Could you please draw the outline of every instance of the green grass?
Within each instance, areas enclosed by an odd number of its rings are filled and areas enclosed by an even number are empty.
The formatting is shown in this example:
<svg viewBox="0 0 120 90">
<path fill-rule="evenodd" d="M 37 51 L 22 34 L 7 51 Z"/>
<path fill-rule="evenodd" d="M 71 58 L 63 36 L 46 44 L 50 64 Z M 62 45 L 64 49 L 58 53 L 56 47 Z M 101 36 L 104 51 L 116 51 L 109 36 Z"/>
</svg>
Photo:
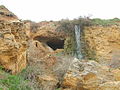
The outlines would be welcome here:
<svg viewBox="0 0 120 90">
<path fill-rule="evenodd" d="M 3 71 L 3 69 L 2 71 L 0 67 L 0 77 L 4 77 L 2 78 L 0 78 L 0 90 L 33 90 L 29 87 L 28 82 L 28 81 L 23 79 L 20 75 L 12 75 Z"/>
<path fill-rule="evenodd" d="M 30 88 L 26 85 L 24 85 L 28 82 L 26 81 L 24 81 L 21 77 L 17 76 L 9 75 L 11 76 L 9 76 L 5 79 L 0 80 L 0 83 L 7 87 L 9 90 L 30 90 Z"/>
</svg>

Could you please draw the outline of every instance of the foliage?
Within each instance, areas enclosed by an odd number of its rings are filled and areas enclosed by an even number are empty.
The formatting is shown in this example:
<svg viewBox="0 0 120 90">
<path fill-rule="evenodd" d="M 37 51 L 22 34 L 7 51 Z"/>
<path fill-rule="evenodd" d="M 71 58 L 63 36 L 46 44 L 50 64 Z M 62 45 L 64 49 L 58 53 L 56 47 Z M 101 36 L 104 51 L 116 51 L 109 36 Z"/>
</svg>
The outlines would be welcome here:
<svg viewBox="0 0 120 90">
<path fill-rule="evenodd" d="M 72 38 L 75 36 L 70 36 L 72 37 L 67 37 L 64 44 L 64 52 L 69 55 L 69 54 L 74 56 L 76 50 L 75 46 L 76 48 L 75 44 L 75 40 L 74 39 L 76 38 Z"/>
<path fill-rule="evenodd" d="M 59 31 L 63 31 L 66 32 L 70 34 L 73 33 L 74 29 L 75 24 L 76 25 L 80 25 L 80 26 L 82 29 L 86 26 L 100 25 L 104 26 L 113 25 L 119 25 L 120 23 L 120 19 L 119 18 L 109 19 L 103 19 L 97 18 L 91 19 L 88 17 L 80 17 L 77 19 L 72 20 L 66 19 L 61 19 L 63 20 L 59 21 L 59 25 L 61 25 L 55 30 Z"/>
<path fill-rule="evenodd" d="M 1 78 L 0 81 L 0 90 L 5 90 L 3 89 L 8 90 L 33 90 L 29 87 L 28 82 L 29 81 L 24 80 L 21 76 L 17 75 L 11 75 L 7 73 L 2 70 L 0 70 L 0 76 L 4 78 Z"/>
<path fill-rule="evenodd" d="M 112 19 L 101 19 L 98 18 L 90 20 L 92 21 L 92 25 L 100 25 L 104 26 L 113 25 L 118 25 L 120 21 L 120 19 L 116 18 Z"/>
<path fill-rule="evenodd" d="M 91 23 L 91 19 L 88 17 L 80 17 L 77 19 L 72 20 L 66 19 L 62 19 L 64 20 L 59 21 L 60 26 L 55 30 L 59 31 L 63 31 L 66 32 L 70 34 L 73 34 L 74 30 L 74 26 L 76 25 L 80 25 L 82 29 L 84 26 L 89 26 L 93 23 Z"/>
</svg>

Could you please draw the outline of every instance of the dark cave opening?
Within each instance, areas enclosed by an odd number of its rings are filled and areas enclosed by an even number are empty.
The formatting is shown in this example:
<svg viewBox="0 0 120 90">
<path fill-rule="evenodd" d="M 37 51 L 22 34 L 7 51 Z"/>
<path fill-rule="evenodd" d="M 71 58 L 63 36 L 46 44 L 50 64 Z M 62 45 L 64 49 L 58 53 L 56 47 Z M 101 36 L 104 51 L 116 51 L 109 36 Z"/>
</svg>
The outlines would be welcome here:
<svg viewBox="0 0 120 90">
<path fill-rule="evenodd" d="M 53 49 L 53 50 L 60 49 L 64 49 L 64 40 L 56 39 L 51 40 L 47 41 L 47 45 Z"/>
<path fill-rule="evenodd" d="M 40 42 L 45 43 L 51 48 L 54 50 L 59 49 L 64 49 L 64 42 L 65 40 L 64 39 L 54 38 L 50 38 L 40 37 L 38 36 L 33 39 L 36 40 Z M 37 48 L 37 43 L 36 46 Z"/>
</svg>

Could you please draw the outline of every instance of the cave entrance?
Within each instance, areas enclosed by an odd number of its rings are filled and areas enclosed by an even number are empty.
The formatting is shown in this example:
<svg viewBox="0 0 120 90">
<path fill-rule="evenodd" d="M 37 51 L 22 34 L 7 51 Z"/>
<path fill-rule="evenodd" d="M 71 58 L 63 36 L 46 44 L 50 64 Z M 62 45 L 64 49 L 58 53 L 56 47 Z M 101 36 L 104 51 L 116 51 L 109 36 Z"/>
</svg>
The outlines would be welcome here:
<svg viewBox="0 0 120 90">
<path fill-rule="evenodd" d="M 46 44 L 54 50 L 59 49 L 64 49 L 64 40 L 57 39 L 53 39 L 48 41 L 47 42 Z"/>
</svg>

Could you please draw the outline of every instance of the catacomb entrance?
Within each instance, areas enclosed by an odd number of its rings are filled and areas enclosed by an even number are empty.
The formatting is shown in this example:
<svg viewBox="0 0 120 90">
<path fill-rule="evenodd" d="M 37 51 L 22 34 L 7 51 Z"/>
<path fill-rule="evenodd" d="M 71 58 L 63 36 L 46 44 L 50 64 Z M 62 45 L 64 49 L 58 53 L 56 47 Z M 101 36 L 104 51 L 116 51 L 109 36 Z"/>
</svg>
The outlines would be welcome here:
<svg viewBox="0 0 120 90">
<path fill-rule="evenodd" d="M 44 43 L 54 50 L 59 49 L 64 49 L 64 40 L 63 40 L 59 38 L 50 38 L 40 37 L 38 36 L 33 39 L 36 40 L 42 43 Z"/>
<path fill-rule="evenodd" d="M 53 40 L 48 40 L 46 44 L 54 50 L 59 49 L 63 49 L 64 47 L 64 40 L 56 39 L 51 39 Z"/>
</svg>

